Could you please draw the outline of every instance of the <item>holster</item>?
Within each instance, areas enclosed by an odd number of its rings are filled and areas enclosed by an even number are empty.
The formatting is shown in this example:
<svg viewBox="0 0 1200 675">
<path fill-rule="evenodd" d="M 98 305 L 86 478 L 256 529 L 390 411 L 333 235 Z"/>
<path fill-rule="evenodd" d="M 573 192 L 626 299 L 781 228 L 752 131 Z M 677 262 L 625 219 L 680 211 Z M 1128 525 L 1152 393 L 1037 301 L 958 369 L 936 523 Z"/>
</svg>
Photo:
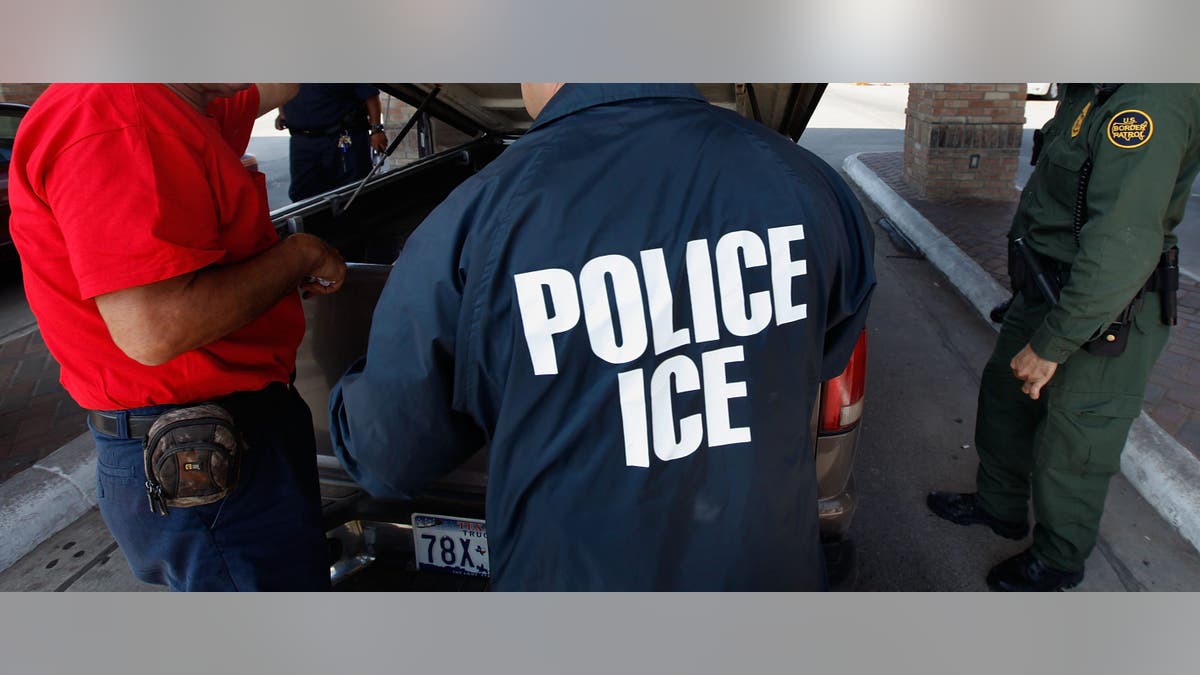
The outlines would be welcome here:
<svg viewBox="0 0 1200 675">
<path fill-rule="evenodd" d="M 1088 353 L 1098 356 L 1113 357 L 1121 355 L 1127 346 L 1134 315 L 1140 310 L 1143 303 L 1143 295 L 1140 291 L 1132 302 L 1124 308 L 1115 321 L 1090 340 L 1081 345 Z"/>
<path fill-rule="evenodd" d="M 1124 352 L 1133 318 L 1142 308 L 1145 292 L 1158 292 L 1160 297 L 1160 319 L 1163 324 L 1169 326 L 1177 324 L 1178 259 L 1178 247 L 1174 247 L 1161 254 L 1158 266 L 1147 281 L 1114 322 L 1105 329 L 1097 336 L 1083 345 L 1088 352 L 1100 356 L 1117 356 Z"/>
<path fill-rule="evenodd" d="M 1039 254 L 1029 247 L 1022 236 L 1010 241 L 1008 260 L 1010 280 L 1014 293 L 1021 293 L 1028 299 L 1038 299 L 1052 306 L 1057 304 L 1059 293 L 1069 279 L 1069 266 Z"/>
<path fill-rule="evenodd" d="M 147 494 L 152 511 L 166 516 L 169 507 L 192 507 L 212 503 L 224 498 L 236 487 L 245 445 L 236 429 L 232 415 L 216 402 L 169 410 L 157 418 L 148 432 L 143 449 Z"/>
<path fill-rule="evenodd" d="M 1156 271 L 1157 290 L 1160 295 L 1160 315 L 1162 323 L 1169 326 L 1177 325 L 1178 318 L 1177 301 L 1177 295 L 1179 286 L 1178 247 L 1176 246 L 1163 253 Z"/>
<path fill-rule="evenodd" d="M 1114 357 L 1122 354 L 1127 345 L 1133 318 L 1142 307 L 1144 292 L 1159 291 L 1161 300 L 1161 320 L 1166 325 L 1175 325 L 1177 321 L 1178 249 L 1174 247 L 1163 254 L 1155 271 L 1113 322 L 1081 346 L 1089 353 L 1097 356 Z M 1009 273 L 1013 290 L 1027 298 L 1040 299 L 1052 306 L 1057 304 L 1059 294 L 1070 278 L 1070 266 L 1038 254 L 1028 247 L 1020 237 L 1010 243 L 1009 260 Z"/>
</svg>

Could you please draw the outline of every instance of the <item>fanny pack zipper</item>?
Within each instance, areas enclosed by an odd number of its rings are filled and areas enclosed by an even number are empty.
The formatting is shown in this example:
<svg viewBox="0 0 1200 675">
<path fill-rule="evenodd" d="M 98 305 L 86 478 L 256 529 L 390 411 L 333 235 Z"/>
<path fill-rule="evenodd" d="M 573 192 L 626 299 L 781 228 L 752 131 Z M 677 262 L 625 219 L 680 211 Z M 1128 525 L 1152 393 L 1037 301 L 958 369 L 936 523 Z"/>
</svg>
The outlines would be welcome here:
<svg viewBox="0 0 1200 675">
<path fill-rule="evenodd" d="M 148 437 L 143 447 L 143 462 L 146 479 L 145 486 L 151 511 L 159 515 L 166 516 L 169 510 L 165 498 L 162 494 L 162 487 L 154 478 L 153 468 L 150 461 L 152 454 L 152 449 L 164 435 L 181 426 L 190 426 L 199 423 L 216 423 L 232 427 L 232 423 L 226 419 L 214 417 L 202 417 L 175 421 L 166 425 L 152 436 Z M 220 447 L 213 443 L 201 442 L 200 444 L 189 446 L 189 448 L 205 446 Z M 179 451 L 172 451 L 173 455 Z"/>
</svg>

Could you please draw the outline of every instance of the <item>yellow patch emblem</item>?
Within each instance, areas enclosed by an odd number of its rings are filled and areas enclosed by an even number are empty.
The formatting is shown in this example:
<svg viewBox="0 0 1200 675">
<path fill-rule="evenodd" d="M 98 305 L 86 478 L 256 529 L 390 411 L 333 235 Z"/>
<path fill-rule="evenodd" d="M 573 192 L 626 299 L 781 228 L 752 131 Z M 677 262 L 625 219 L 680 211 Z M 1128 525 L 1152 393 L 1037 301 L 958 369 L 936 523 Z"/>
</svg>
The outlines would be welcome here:
<svg viewBox="0 0 1200 675">
<path fill-rule="evenodd" d="M 1140 110 L 1129 109 L 1120 112 L 1113 116 L 1108 123 L 1107 134 L 1108 138 L 1112 144 L 1120 148 L 1129 149 L 1140 147 L 1149 141 L 1153 133 L 1153 122 L 1149 115 Z"/>
<path fill-rule="evenodd" d="M 1085 106 L 1073 124 L 1071 131 L 1071 137 L 1073 138 L 1077 137 L 1081 130 L 1084 121 L 1092 105 L 1090 100 Z"/>
</svg>

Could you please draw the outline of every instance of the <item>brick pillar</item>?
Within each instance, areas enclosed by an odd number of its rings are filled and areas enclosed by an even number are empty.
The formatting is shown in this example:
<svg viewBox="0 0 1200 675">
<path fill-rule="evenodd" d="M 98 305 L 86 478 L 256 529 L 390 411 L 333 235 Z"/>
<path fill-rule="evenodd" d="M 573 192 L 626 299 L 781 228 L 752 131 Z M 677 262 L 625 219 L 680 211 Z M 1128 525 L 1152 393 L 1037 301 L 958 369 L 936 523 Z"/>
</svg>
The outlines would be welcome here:
<svg viewBox="0 0 1200 675">
<path fill-rule="evenodd" d="M 390 143 L 405 124 L 414 111 L 413 107 L 381 91 L 380 95 L 382 107 L 382 120 Z M 387 170 L 402 167 L 418 158 L 415 130 L 398 146 L 388 161 Z"/>
<path fill-rule="evenodd" d="M 1023 128 L 1026 85 L 1022 84 L 910 84 L 904 147 L 904 179 L 921 197 L 937 200 L 967 199 L 1006 200 L 1016 197 L 1015 180 Z"/>
<path fill-rule="evenodd" d="M 415 111 L 414 107 L 381 91 L 381 102 L 383 109 L 383 122 L 390 143 L 403 128 Z M 417 135 L 419 131 L 415 126 L 397 148 L 389 159 L 387 169 L 398 168 L 419 159 Z M 469 141 L 469 136 L 439 121 L 433 120 L 434 151 L 438 152 Z"/>
</svg>

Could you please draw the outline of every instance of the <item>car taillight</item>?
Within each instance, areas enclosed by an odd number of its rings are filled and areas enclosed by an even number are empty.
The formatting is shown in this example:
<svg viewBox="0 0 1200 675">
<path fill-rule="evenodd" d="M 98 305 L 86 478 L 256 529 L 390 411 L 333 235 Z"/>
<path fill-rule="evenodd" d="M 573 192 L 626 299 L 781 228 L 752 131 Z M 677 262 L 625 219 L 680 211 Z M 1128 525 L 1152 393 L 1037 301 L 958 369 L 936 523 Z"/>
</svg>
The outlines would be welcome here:
<svg viewBox="0 0 1200 675">
<path fill-rule="evenodd" d="M 854 427 L 862 417 L 865 388 L 867 353 L 867 334 L 865 328 L 861 333 L 848 363 L 842 374 L 825 382 L 822 391 L 819 418 L 819 432 L 823 434 L 840 433 Z"/>
</svg>

